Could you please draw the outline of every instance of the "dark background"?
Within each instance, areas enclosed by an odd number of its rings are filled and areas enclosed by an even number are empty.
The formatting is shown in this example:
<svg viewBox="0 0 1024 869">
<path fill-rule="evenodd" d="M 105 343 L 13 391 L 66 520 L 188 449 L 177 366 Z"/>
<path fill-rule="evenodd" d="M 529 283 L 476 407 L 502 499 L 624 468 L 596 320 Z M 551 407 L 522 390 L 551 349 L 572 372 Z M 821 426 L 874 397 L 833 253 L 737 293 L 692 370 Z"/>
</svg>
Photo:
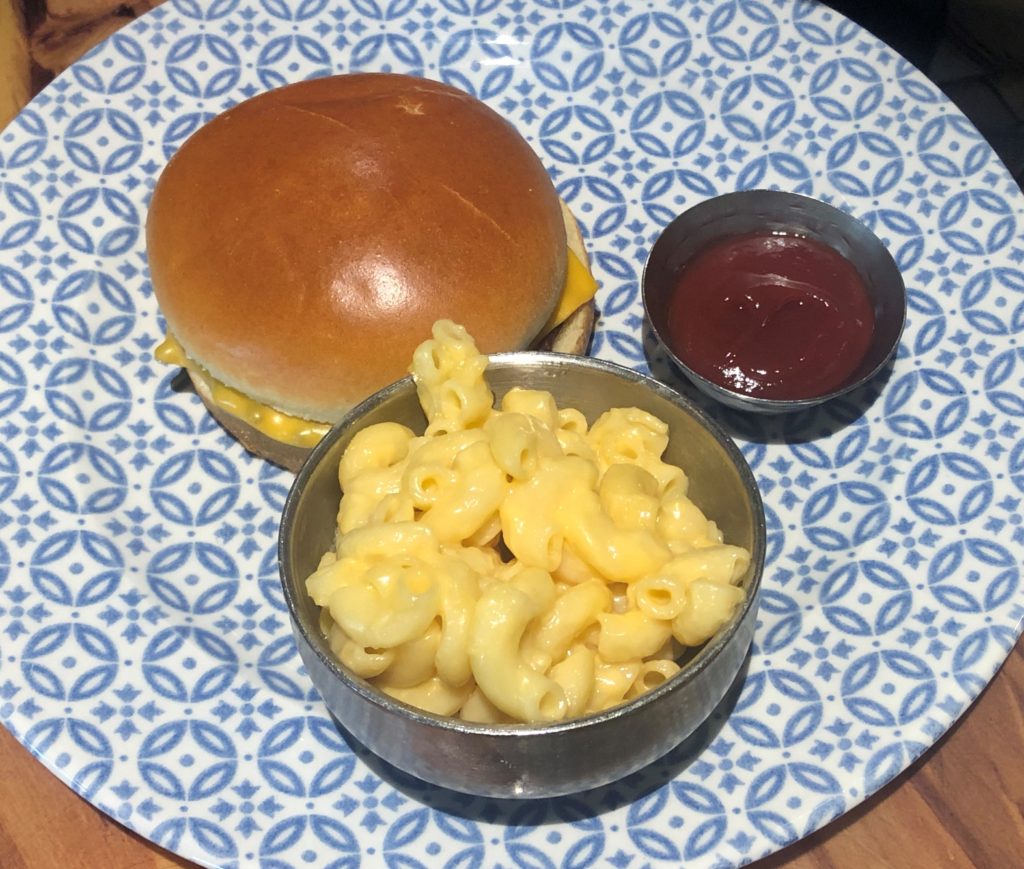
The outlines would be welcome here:
<svg viewBox="0 0 1024 869">
<path fill-rule="evenodd" d="M 1024 180 L 1024 0 L 829 0 L 827 4 L 868 29 L 912 62 L 943 90 L 971 120 L 994 148 L 1020 185 Z"/>
</svg>

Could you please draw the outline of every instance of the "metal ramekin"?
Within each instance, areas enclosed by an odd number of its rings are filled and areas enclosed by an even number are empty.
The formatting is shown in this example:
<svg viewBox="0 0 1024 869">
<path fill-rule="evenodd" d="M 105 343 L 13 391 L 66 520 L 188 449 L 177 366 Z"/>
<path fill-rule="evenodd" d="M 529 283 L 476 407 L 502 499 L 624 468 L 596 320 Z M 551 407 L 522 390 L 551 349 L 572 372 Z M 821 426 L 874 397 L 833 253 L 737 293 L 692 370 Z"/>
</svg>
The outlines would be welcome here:
<svg viewBox="0 0 1024 869">
<path fill-rule="evenodd" d="M 715 196 L 682 212 L 661 233 L 648 256 L 642 280 L 643 303 L 655 336 L 676 367 L 703 392 L 728 406 L 741 410 L 765 413 L 793 412 L 817 405 L 859 388 L 878 374 L 896 353 L 905 321 L 906 293 L 901 271 L 881 240 L 864 223 L 825 202 L 795 193 L 772 190 L 747 190 Z M 874 309 L 875 329 L 867 353 L 843 384 L 829 393 L 804 399 L 757 398 L 714 382 L 695 372 L 667 341 L 669 301 L 676 278 L 692 256 L 720 239 L 753 232 L 783 232 L 804 235 L 832 247 L 854 265 L 863 281 Z"/>
<path fill-rule="evenodd" d="M 303 585 L 324 551 L 332 546 L 340 491 L 337 472 L 339 458 L 356 431 L 374 423 L 393 420 L 420 431 L 426 426 L 409 376 L 380 391 L 349 413 L 312 453 L 295 480 L 285 505 L 279 541 L 281 579 L 299 651 L 313 682 L 335 719 L 366 747 L 401 770 L 434 784 L 481 796 L 529 798 L 562 795 L 601 786 L 637 770 L 667 753 L 693 732 L 718 704 L 741 668 L 753 636 L 765 550 L 765 519 L 756 481 L 736 444 L 711 420 L 674 390 L 622 367 L 590 358 L 530 352 L 493 355 L 486 376 L 498 399 L 512 386 L 551 390 L 560 406 L 579 407 L 591 422 L 606 408 L 637 406 L 669 422 L 671 441 L 665 458 L 683 467 L 690 480 L 690 496 L 723 530 L 726 540 L 751 550 L 751 565 L 743 581 L 748 596 L 732 619 L 673 678 L 641 698 L 605 712 L 546 726 L 473 724 L 429 714 L 395 701 L 339 664 L 318 628 L 318 610 Z"/>
</svg>

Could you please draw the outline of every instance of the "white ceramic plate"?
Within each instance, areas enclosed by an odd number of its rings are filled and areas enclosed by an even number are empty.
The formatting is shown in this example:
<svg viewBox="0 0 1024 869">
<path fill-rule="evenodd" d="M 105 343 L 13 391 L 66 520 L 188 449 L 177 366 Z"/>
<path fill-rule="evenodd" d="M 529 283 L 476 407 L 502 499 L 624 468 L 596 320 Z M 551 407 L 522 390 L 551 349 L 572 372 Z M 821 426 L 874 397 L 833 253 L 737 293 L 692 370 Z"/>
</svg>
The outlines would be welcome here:
<svg viewBox="0 0 1024 869">
<path fill-rule="evenodd" d="M 843 813 L 897 774 L 942 734 L 985 685 L 1013 645 L 1024 613 L 1019 562 L 1024 465 L 1021 334 L 1024 318 L 1021 192 L 972 126 L 912 67 L 848 21 L 813 3 L 476 2 L 223 0 L 163 5 L 102 45 L 51 84 L 0 137 L 0 718 L 49 767 L 92 803 L 159 844 L 208 866 L 540 866 L 735 865 L 770 853 Z M 908 327 L 892 374 L 847 401 L 783 420 L 752 419 L 715 411 L 743 445 L 763 490 L 771 534 L 762 613 L 745 685 L 695 739 L 655 767 L 600 792 L 534 804 L 502 803 L 447 794 L 396 774 L 343 742 L 300 670 L 278 588 L 274 544 L 287 475 L 245 455 L 150 358 L 162 329 L 147 280 L 143 231 L 148 193 L 168 155 L 202 122 L 243 97 L 299 77 L 352 70 L 404 70 L 448 81 L 479 94 L 529 136 L 585 227 L 601 286 L 596 355 L 645 368 L 638 278 L 650 241 L 677 211 L 717 192 L 772 185 L 821 197 L 855 213 L 886 240 L 904 272 L 910 293 Z"/>
</svg>

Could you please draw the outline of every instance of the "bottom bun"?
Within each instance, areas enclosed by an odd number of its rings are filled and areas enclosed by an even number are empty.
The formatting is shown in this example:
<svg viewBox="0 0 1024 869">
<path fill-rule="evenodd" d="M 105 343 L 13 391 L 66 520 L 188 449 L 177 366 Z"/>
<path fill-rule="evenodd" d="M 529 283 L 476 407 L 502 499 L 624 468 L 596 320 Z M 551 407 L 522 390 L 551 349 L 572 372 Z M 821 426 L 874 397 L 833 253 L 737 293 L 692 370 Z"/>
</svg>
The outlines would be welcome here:
<svg viewBox="0 0 1024 869">
<path fill-rule="evenodd" d="M 579 355 L 585 355 L 589 346 L 596 320 L 596 303 L 591 299 L 575 310 L 567 319 L 557 326 L 535 344 L 532 349 Z"/>
<path fill-rule="evenodd" d="M 196 392 L 209 412 L 220 425 L 243 445 L 247 451 L 259 457 L 293 472 L 297 472 L 310 452 L 312 448 L 295 446 L 277 440 L 262 432 L 240 418 L 224 410 L 213 402 L 208 388 L 203 380 L 192 375 L 190 370 L 190 378 Z"/>
<path fill-rule="evenodd" d="M 222 427 L 242 444 L 250 453 L 293 472 L 297 472 L 309 454 L 312 448 L 294 446 L 278 441 L 255 428 L 243 420 L 219 407 L 213 402 L 208 387 L 200 378 L 192 377 L 193 386 L 209 412 Z M 581 355 L 585 354 L 591 339 L 596 317 L 595 301 L 590 300 L 575 311 L 563 322 L 538 342 L 533 349 Z"/>
</svg>

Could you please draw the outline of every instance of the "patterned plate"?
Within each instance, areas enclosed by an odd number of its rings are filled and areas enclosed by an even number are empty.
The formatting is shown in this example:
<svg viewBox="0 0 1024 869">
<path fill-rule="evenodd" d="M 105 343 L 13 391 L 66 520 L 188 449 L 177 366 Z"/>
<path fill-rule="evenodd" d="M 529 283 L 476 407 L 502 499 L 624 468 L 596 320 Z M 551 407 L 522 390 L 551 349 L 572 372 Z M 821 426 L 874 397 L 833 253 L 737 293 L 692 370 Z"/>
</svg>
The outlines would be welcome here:
<svg viewBox="0 0 1024 869">
<path fill-rule="evenodd" d="M 181 0 L 149 14 L 93 51 L 45 90 L 0 137 L 0 719 L 31 751 L 89 801 L 163 847 L 210 866 L 542 866 L 735 865 L 768 854 L 840 815 L 895 776 L 941 735 L 982 689 L 1015 642 L 1024 612 L 1019 562 L 1024 465 L 1021 333 L 1024 329 L 1024 197 L 977 131 L 916 70 L 854 24 L 810 2 L 700 2 L 324 0 Z M 278 586 L 273 544 L 289 476 L 244 454 L 150 357 L 162 328 L 148 283 L 142 230 L 149 191 L 168 156 L 198 125 L 241 98 L 300 77 L 350 70 L 404 70 L 445 80 L 482 96 L 527 134 L 584 224 L 602 286 L 597 356 L 646 367 L 638 277 L 651 239 L 678 210 L 716 193 L 765 185 L 809 193 L 852 211 L 885 238 L 908 279 L 910 319 L 894 369 L 851 400 L 775 421 L 715 411 L 743 446 L 763 489 L 771 534 L 763 609 L 746 678 L 701 733 L 662 763 L 596 793 L 532 804 L 475 799 L 435 790 L 396 773 L 341 738 L 300 670 Z"/>
</svg>

